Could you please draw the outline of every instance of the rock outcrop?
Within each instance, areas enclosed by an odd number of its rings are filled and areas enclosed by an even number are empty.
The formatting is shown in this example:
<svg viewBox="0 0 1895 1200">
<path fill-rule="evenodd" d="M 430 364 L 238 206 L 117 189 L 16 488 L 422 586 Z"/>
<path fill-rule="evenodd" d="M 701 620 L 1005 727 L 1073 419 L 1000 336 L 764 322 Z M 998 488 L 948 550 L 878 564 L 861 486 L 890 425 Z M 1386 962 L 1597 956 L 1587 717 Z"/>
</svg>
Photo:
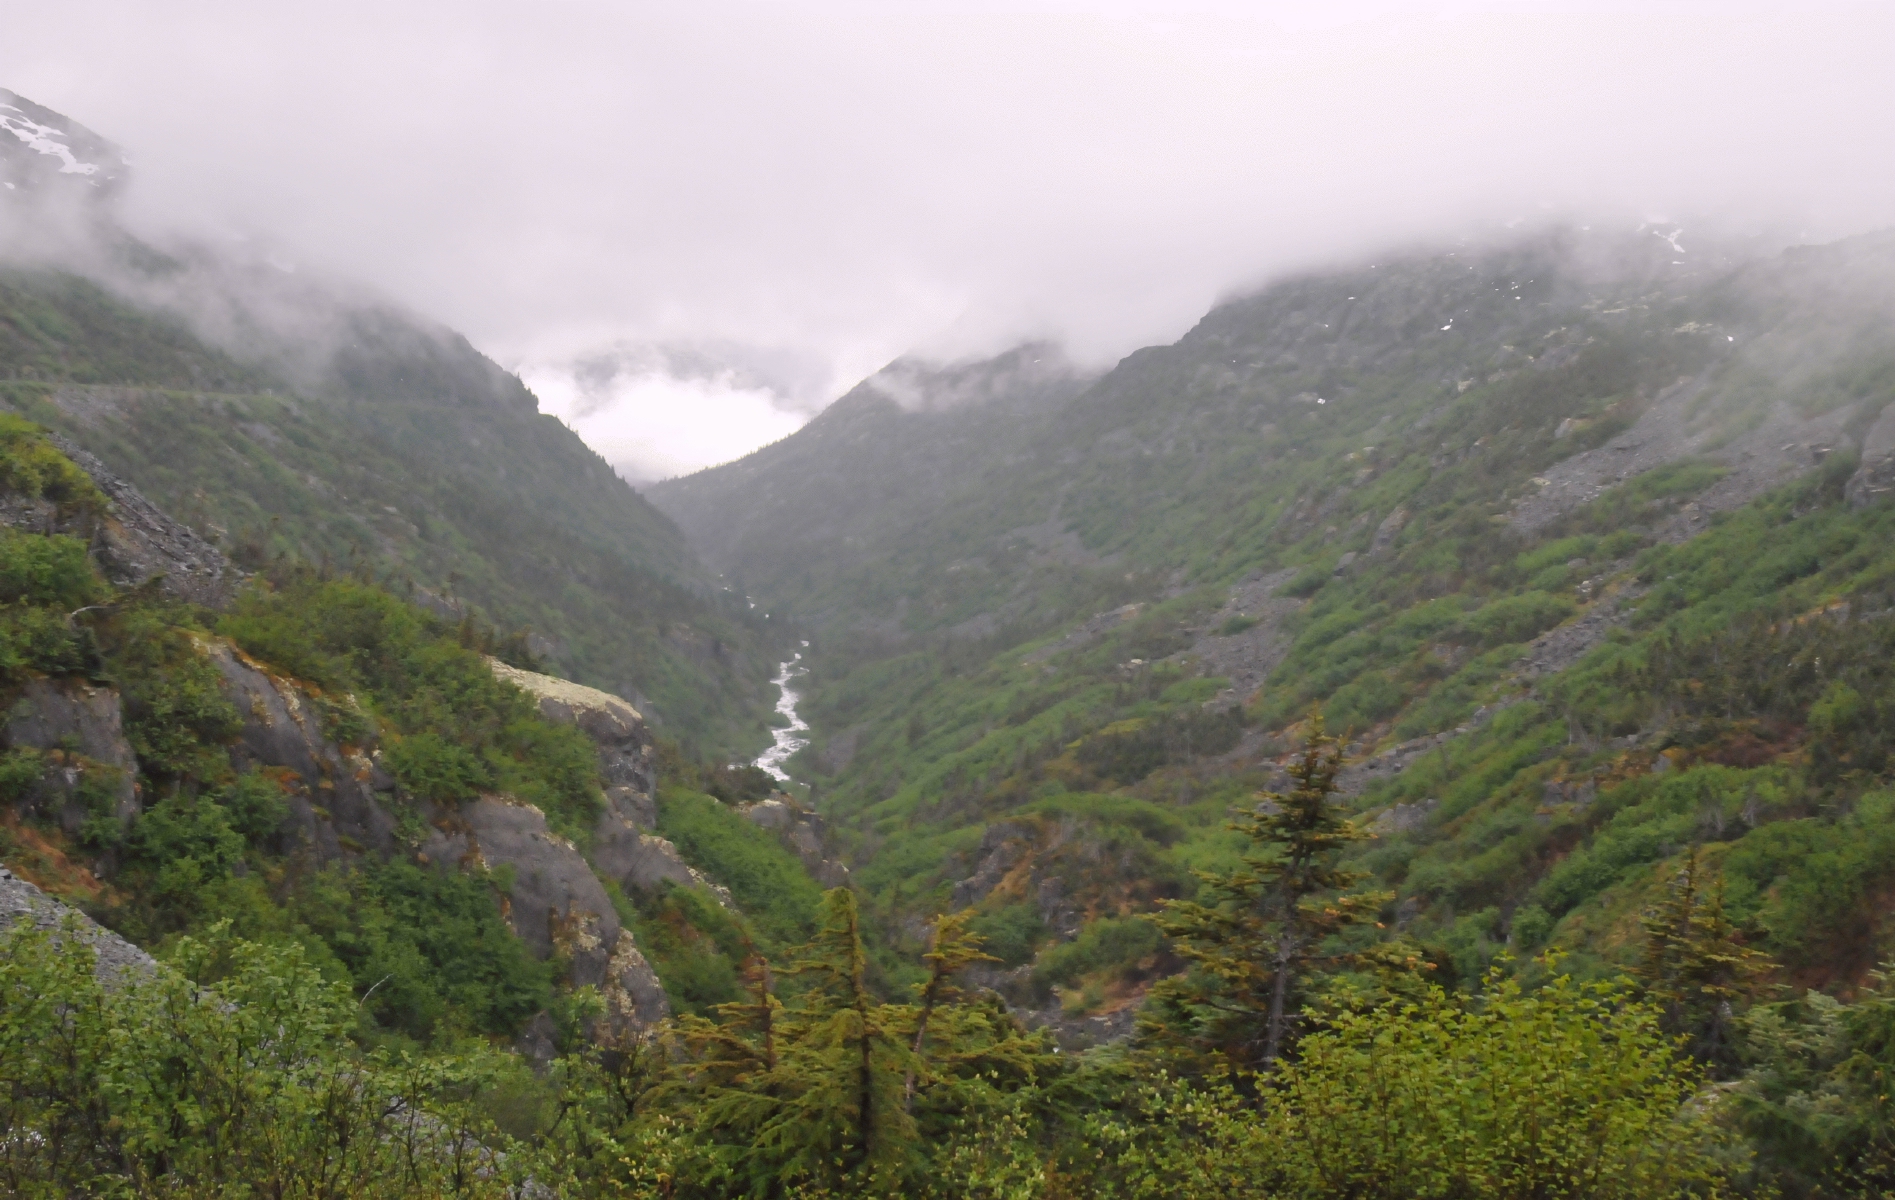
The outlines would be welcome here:
<svg viewBox="0 0 1895 1200">
<path fill-rule="evenodd" d="M 775 834 L 782 843 L 797 856 L 812 878 L 827 888 L 845 886 L 850 878 L 849 867 L 827 855 L 824 823 L 820 816 L 797 805 L 786 795 L 780 794 L 744 807 L 743 814 L 753 823 Z"/>
<path fill-rule="evenodd" d="M 1895 403 L 1884 409 L 1865 435 L 1861 448 L 1858 467 L 1846 486 L 1845 495 L 1852 507 L 1862 508 L 1895 491 Z"/>
<path fill-rule="evenodd" d="M 575 725 L 598 745 L 601 774 L 607 788 L 626 788 L 649 796 L 655 787 L 655 772 L 649 736 L 643 717 L 630 703 L 617 695 L 559 678 L 517 668 L 491 657 L 488 661 L 497 677 L 512 683 L 536 698 L 542 716 L 555 723 Z"/>
<path fill-rule="evenodd" d="M 24 920 L 38 928 L 58 932 L 71 927 L 96 955 L 95 972 L 102 984 L 112 987 L 156 972 L 157 965 L 150 955 L 77 911 L 47 895 L 36 886 L 16 876 L 4 867 L 0 867 L 0 928 L 9 928 Z"/>
<path fill-rule="evenodd" d="M 507 881 L 506 916 L 513 931 L 542 960 L 557 954 L 569 963 L 572 983 L 596 986 L 607 1005 L 605 1032 L 615 1037 L 638 1034 L 669 1014 L 669 1006 L 657 976 L 620 923 L 617 913 L 593 868 L 573 843 L 550 830 L 540 809 L 502 796 L 486 796 L 454 808 L 436 807 L 432 829 L 419 854 L 423 860 L 448 869 L 472 868 L 493 871 Z"/>
<path fill-rule="evenodd" d="M 169 596 L 214 608 L 228 604 L 243 576 L 219 550 L 186 525 L 167 515 L 129 483 L 108 471 L 98 458 L 54 434 L 51 443 L 87 473 L 112 502 L 107 515 L 92 531 L 94 552 L 104 573 L 116 584 L 128 587 L 160 576 L 160 586 Z"/>
<path fill-rule="evenodd" d="M 671 842 L 650 832 L 656 827 L 655 771 L 649 734 L 641 714 L 624 698 L 570 681 L 517 668 L 490 657 L 489 663 L 496 675 L 536 697 L 541 715 L 551 722 L 574 725 L 597 745 L 606 805 L 593 832 L 590 860 L 600 875 L 631 891 L 650 891 L 668 882 L 683 886 L 706 886 L 727 907 L 734 907 L 727 890 L 715 884 L 684 862 Z"/>
<path fill-rule="evenodd" d="M 652 892 L 667 883 L 688 887 L 701 886 L 710 891 L 726 908 L 735 909 L 734 901 L 726 888 L 714 883 L 684 861 L 672 841 L 643 831 L 635 816 L 626 812 L 608 792 L 607 808 L 596 825 L 589 858 L 598 874 L 630 892 Z"/>
<path fill-rule="evenodd" d="M 49 771 L 40 799 L 49 816 L 55 817 L 68 834 L 76 833 L 91 810 L 80 794 L 80 785 L 87 777 L 98 776 L 112 797 L 114 817 L 127 824 L 138 812 L 137 761 L 124 733 L 121 698 L 116 689 L 70 678 L 39 678 L 28 681 L 7 715 L 4 733 L 9 747 L 31 747 L 50 753 Z"/>
<path fill-rule="evenodd" d="M 157 578 L 159 588 L 172 597 L 211 608 L 227 605 L 243 576 L 217 548 L 152 504 L 134 486 L 108 471 L 99 459 L 56 434 L 47 440 L 89 475 L 110 502 L 103 515 L 75 506 L 61 506 L 43 498 L 10 492 L 0 496 L 0 524 L 35 533 L 69 535 L 88 542 L 100 570 L 116 585 L 127 588 Z"/>
<path fill-rule="evenodd" d="M 1787 404 L 1770 408 L 1754 427 L 1737 430 L 1714 419 L 1717 381 L 1708 373 L 1678 382 L 1660 392 L 1631 428 L 1602 445 L 1559 461 L 1534 480 L 1536 491 L 1516 499 L 1507 523 L 1517 532 L 1533 534 L 1626 480 L 1663 465 L 1698 455 L 1724 466 L 1727 473 L 1695 498 L 1691 507 L 1672 516 L 1658 532 L 1661 540 L 1677 544 L 1702 531 L 1715 513 L 1733 510 L 1819 466 L 1831 449 L 1843 443 L 1845 427 L 1856 409 L 1847 406 L 1808 417 Z"/>
<path fill-rule="evenodd" d="M 396 782 L 375 762 L 373 746 L 341 746 L 328 738 L 318 698 L 300 683 L 273 674 L 224 640 L 207 638 L 202 647 L 223 678 L 225 690 L 243 717 L 243 729 L 231 755 L 235 766 L 265 768 L 284 785 L 290 813 L 279 836 L 281 853 L 305 854 L 321 864 L 368 851 L 384 857 L 399 850 L 396 822 L 377 796 L 393 792 Z"/>
</svg>

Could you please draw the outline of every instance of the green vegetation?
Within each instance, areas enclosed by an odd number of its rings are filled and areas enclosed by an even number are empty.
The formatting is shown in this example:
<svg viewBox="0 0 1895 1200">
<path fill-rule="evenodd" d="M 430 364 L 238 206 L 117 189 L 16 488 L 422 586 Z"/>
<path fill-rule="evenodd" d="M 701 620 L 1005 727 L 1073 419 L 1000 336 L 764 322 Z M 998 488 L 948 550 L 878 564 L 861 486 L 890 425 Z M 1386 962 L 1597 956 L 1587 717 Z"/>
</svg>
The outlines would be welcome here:
<svg viewBox="0 0 1895 1200">
<path fill-rule="evenodd" d="M 809 641 L 806 709 L 817 743 L 793 764 L 854 871 L 852 888 L 820 893 L 789 849 L 736 810 L 774 782 L 726 761 L 732 698 L 759 678 L 762 625 L 699 597 L 651 527 L 546 475 L 483 437 L 562 438 L 507 407 L 517 392 L 450 345 L 365 316 L 335 383 L 289 398 L 167 328 L 41 281 L 8 284 L 9 402 L 143 465 L 158 495 L 224 528 L 262 578 L 222 615 L 110 588 L 84 565 L 84 542 L 18 532 L 0 543 L 11 689 L 40 673 L 116 684 L 139 765 L 137 814 L 121 821 L 116 777 L 65 745 L 0 758 L 9 862 L 101 867 L 88 907 L 172 963 L 148 984 L 102 992 L 84 955 L 19 929 L 0 935 L 0 1049 L 9 1187 L 27 1194 L 481 1194 L 536 1185 L 567 1196 L 1627 1197 L 1880 1195 L 1894 1187 L 1889 895 L 1895 893 L 1895 506 L 1847 504 L 1851 439 L 1895 396 L 1884 306 L 1804 303 L 1874 254 L 1846 247 L 1756 267 L 1747 278 L 1570 275 L 1558 245 L 1296 281 L 1220 308 L 1177 345 L 1132 356 L 1087 392 L 1007 408 L 918 421 L 863 400 L 824 427 L 918 436 L 881 468 L 937 458 L 922 498 L 838 513 L 809 438 L 792 455 L 813 506 L 733 528 L 718 566 Z M 552 632 L 533 612 L 576 621 L 556 652 L 639 665 L 683 698 L 701 666 L 717 699 L 668 700 L 656 829 L 709 881 L 612 896 L 678 1013 L 650 1039 L 610 1040 L 593 994 L 527 953 L 501 917 L 513 877 L 410 860 L 426 816 L 490 789 L 530 799 L 582 844 L 600 808 L 591 747 L 493 679 L 480 659 L 505 639 L 431 593 L 460 569 L 490 620 Z M 209 656 L 222 639 L 302 687 L 327 737 L 380 752 L 399 846 L 316 869 L 274 841 L 293 795 L 229 754 L 242 723 Z M 1706 455 L 1790 412 L 1850 412 L 1806 474 L 1749 478 L 1744 459 L 1685 458 L 1592 487 L 1560 472 L 1662 403 Z M 88 503 L 30 428 L 0 432 L 34 510 Z M 49 378 L 138 383 L 61 408 Z M 142 380 L 111 372 L 119 345 L 159 362 Z M 540 1055 L 556 1045 L 537 1073 L 502 1047 L 527 1028 Z M 652 616 L 606 634 L 621 593 Z M 540 487 L 559 492 L 531 521 L 511 510 Z M 554 525 L 578 547 L 536 559 Z"/>
<path fill-rule="evenodd" d="M 220 636 L 307 690 L 325 734 L 346 744 L 379 741 L 399 789 L 390 799 L 412 830 L 424 829 L 425 804 L 458 802 L 480 790 L 503 790 L 539 805 L 554 827 L 584 839 L 600 806 L 595 747 L 576 729 L 542 721 L 532 698 L 495 678 L 479 651 L 462 643 L 480 631 L 467 622 L 452 626 L 366 582 L 287 564 L 254 584 L 226 614 L 197 611 L 165 599 L 154 586 L 116 591 L 95 573 L 81 539 L 0 530 L 0 614 L 8 655 L 0 679 L 12 700 L 33 677 L 65 676 L 113 685 L 122 697 L 125 741 L 136 755 L 143 803 L 128 817 L 118 809 L 122 772 L 67 748 L 12 748 L 0 768 L 0 787 L 20 835 L 41 847 L 49 884 L 72 883 L 98 918 L 143 944 L 163 945 L 222 925 L 261 945 L 295 951 L 307 967 L 359 997 L 350 1021 L 366 1035 L 425 1043 L 469 1034 L 510 1035 L 536 1012 L 561 1005 L 552 964 L 534 961 L 495 905 L 499 879 L 364 857 L 315 869 L 280 837 L 289 805 L 280 773 L 234 767 L 231 749 L 244 724 L 206 650 Z M 0 431 L 0 476 L 26 480 L 57 504 L 88 504 L 94 495 L 70 479 L 71 465 L 29 427 L 15 423 Z M 60 848 L 96 857 L 107 869 L 109 889 L 88 891 Z M 75 827 L 61 816 L 75 801 L 82 818 Z"/>
<path fill-rule="evenodd" d="M 1390 895 L 1356 890 L 1365 873 L 1339 867 L 1340 852 L 1366 837 L 1334 804 L 1340 758 L 1317 713 L 1291 776 L 1296 788 L 1288 794 L 1263 793 L 1235 827 L 1252 844 L 1239 870 L 1201 876 L 1216 902 L 1167 901 L 1155 921 L 1194 969 L 1157 985 L 1147 1022 L 1154 1038 L 1218 1052 L 1221 1059 L 1251 1070 L 1272 1071 L 1293 1039 L 1313 971 L 1353 961 L 1360 956 L 1336 949 L 1358 927 L 1372 924 Z"/>
<path fill-rule="evenodd" d="M 537 414 L 532 394 L 459 338 L 390 310 L 351 310 L 324 297 L 302 296 L 336 320 L 334 351 L 282 344 L 264 328 L 244 339 L 254 362 L 241 362 L 201 341 L 180 321 L 135 307 L 72 275 L 0 270 L 0 421 L 0 441 L 23 415 L 74 440 L 251 571 L 294 560 L 372 574 L 399 594 L 509 630 L 531 631 L 535 653 L 563 675 L 622 694 L 649 697 L 656 714 L 705 755 L 725 755 L 766 745 L 767 681 L 773 667 L 769 628 L 735 597 L 715 591 L 674 528 L 554 417 Z M 0 483 L 65 504 L 97 501 L 97 491 L 68 463 L 60 479 L 27 477 L 41 468 L 11 454 L 20 476 Z"/>
<path fill-rule="evenodd" d="M 658 795 L 658 831 L 674 843 L 685 861 L 728 888 L 739 907 L 771 947 L 793 945 L 805 939 L 813 928 L 820 892 L 796 859 L 775 838 L 707 795 L 663 787 Z"/>
</svg>

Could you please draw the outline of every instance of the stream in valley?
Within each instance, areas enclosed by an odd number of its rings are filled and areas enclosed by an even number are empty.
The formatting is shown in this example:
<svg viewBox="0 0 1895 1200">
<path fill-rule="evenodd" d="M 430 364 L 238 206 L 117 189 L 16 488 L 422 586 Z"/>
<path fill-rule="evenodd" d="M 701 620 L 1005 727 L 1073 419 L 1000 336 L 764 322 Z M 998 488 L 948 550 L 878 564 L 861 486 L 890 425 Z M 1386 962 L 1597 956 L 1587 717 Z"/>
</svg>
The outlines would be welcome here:
<svg viewBox="0 0 1895 1200">
<path fill-rule="evenodd" d="M 788 660 L 781 663 L 779 672 L 772 682 L 780 688 L 780 696 L 774 710 L 788 720 L 788 725 L 772 729 L 773 745 L 755 760 L 754 765 L 768 772 L 780 781 L 788 782 L 790 777 L 782 767 L 788 758 L 809 743 L 806 734 L 809 727 L 796 710 L 801 695 L 791 687 L 792 680 L 807 671 L 800 665 L 801 653 L 797 652 Z M 801 644 L 808 647 L 807 640 Z"/>
</svg>

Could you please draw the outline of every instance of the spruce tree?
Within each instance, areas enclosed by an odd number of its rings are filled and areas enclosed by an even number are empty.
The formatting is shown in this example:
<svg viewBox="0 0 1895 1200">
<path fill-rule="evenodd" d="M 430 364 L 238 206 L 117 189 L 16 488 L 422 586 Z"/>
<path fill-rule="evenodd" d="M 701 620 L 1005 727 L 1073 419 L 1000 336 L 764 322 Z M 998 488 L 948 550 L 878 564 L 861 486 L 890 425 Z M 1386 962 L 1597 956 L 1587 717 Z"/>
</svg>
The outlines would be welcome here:
<svg viewBox="0 0 1895 1200">
<path fill-rule="evenodd" d="M 1365 875 L 1339 865 L 1346 847 L 1369 836 L 1346 817 L 1336 800 L 1341 755 L 1317 711 L 1290 775 L 1295 786 L 1286 793 L 1261 793 L 1230 827 L 1245 834 L 1251 844 L 1241 867 L 1227 873 L 1198 872 L 1212 898 L 1209 904 L 1175 899 L 1153 918 L 1194 969 L 1159 986 L 1141 1019 L 1141 1037 L 1149 1043 L 1201 1055 L 1209 1051 L 1240 1071 L 1267 1071 L 1283 1056 L 1295 1035 L 1299 1009 L 1312 975 L 1357 961 L 1362 956 L 1334 944 L 1334 939 L 1353 927 L 1371 924 L 1392 893 L 1351 891 Z"/>
<path fill-rule="evenodd" d="M 1775 964 L 1767 954 L 1744 945 L 1744 932 L 1726 916 L 1723 878 L 1704 864 L 1699 847 L 1693 846 L 1668 884 L 1665 898 L 1641 918 L 1647 940 L 1635 973 L 1651 1000 L 1661 1007 L 1665 1028 L 1685 1038 L 1693 1055 L 1715 1067 L 1730 1069 L 1737 1064 L 1731 1033 L 1737 1004 L 1756 990 Z"/>
<path fill-rule="evenodd" d="M 915 1096 L 917 1068 L 927 1061 L 928 1037 L 938 1013 L 961 997 L 953 978 L 964 968 L 976 962 L 996 962 L 1001 960 L 981 950 L 982 939 L 967 928 L 975 910 L 968 909 L 956 914 L 946 914 L 937 919 L 932 935 L 930 948 L 922 958 L 930 970 L 928 980 L 920 986 L 910 1060 L 904 1079 L 904 1109 L 912 1111 Z"/>
</svg>

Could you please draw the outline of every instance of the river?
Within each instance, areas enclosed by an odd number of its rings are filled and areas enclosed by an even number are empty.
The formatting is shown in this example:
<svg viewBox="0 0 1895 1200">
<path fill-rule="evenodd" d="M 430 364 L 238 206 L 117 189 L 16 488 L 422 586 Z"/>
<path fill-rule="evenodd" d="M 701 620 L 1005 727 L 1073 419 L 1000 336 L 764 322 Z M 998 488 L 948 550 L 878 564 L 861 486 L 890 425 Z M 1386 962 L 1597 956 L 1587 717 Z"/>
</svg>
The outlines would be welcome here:
<svg viewBox="0 0 1895 1200">
<path fill-rule="evenodd" d="M 780 781 L 788 782 L 790 778 L 781 764 L 809 743 L 806 734 L 809 727 L 796 711 L 800 696 L 790 685 L 792 680 L 808 670 L 800 665 L 801 653 L 797 652 L 788 660 L 781 663 L 779 672 L 772 682 L 780 688 L 780 695 L 775 711 L 788 719 L 788 726 L 772 729 L 773 745 L 756 759 L 754 765 L 768 772 Z M 808 641 L 801 643 L 807 649 Z"/>
</svg>

